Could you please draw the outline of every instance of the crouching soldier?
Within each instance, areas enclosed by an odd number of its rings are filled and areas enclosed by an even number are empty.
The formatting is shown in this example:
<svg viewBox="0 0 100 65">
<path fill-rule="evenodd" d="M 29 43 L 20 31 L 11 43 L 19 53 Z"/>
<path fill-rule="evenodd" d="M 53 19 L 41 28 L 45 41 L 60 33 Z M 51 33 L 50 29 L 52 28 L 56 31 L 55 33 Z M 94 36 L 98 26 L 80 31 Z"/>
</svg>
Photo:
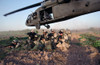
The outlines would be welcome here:
<svg viewBox="0 0 100 65">
<path fill-rule="evenodd" d="M 60 35 L 58 38 L 58 44 L 55 46 L 58 48 L 61 50 L 62 50 L 62 45 L 63 41 L 62 43 L 62 37 Z"/>
<path fill-rule="evenodd" d="M 60 50 L 65 51 L 67 51 L 68 44 L 66 44 L 64 39 L 61 37 L 59 37 L 59 40 L 57 46 Z"/>
<path fill-rule="evenodd" d="M 35 45 L 33 49 L 31 50 L 36 51 L 38 50 L 43 51 L 45 48 L 45 41 L 44 37 L 41 36 L 39 41 L 34 41 Z"/>
<path fill-rule="evenodd" d="M 59 34 L 58 38 L 58 42 L 57 46 L 60 50 L 65 51 L 67 51 L 68 47 L 69 49 L 68 37 L 66 34 L 65 36 L 63 31 L 60 31 Z"/>
<path fill-rule="evenodd" d="M 30 49 L 34 48 L 34 47 L 36 43 L 34 41 L 38 40 L 38 34 L 33 31 L 35 30 L 30 30 L 32 31 L 26 34 L 29 36 L 28 45 L 28 49 Z"/>
<path fill-rule="evenodd" d="M 57 35 L 55 31 L 53 30 L 50 31 L 52 32 L 48 35 L 50 42 L 51 40 L 51 46 L 52 50 L 56 49 L 57 39 Z"/>
<path fill-rule="evenodd" d="M 43 35 L 40 36 L 44 38 L 45 38 L 46 42 L 47 41 L 49 40 L 48 36 L 48 32 L 46 31 L 44 32 L 43 30 Z"/>
<path fill-rule="evenodd" d="M 56 48 L 57 43 L 58 43 L 56 38 L 54 38 L 53 40 L 52 38 L 51 44 L 52 50 L 55 50 Z"/>
<path fill-rule="evenodd" d="M 9 45 L 9 48 L 14 49 L 14 48 L 18 48 L 20 45 L 20 43 L 18 41 L 14 40 L 13 39 L 12 44 Z"/>
</svg>

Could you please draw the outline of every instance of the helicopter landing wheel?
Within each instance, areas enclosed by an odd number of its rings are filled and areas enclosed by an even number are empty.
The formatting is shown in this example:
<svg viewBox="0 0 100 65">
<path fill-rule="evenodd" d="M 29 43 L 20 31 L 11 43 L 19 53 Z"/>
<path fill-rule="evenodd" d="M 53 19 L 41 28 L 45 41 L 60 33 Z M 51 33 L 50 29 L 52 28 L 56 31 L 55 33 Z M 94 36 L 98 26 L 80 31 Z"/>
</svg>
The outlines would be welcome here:
<svg viewBox="0 0 100 65">
<path fill-rule="evenodd" d="M 50 27 L 50 25 L 46 24 L 45 26 L 48 30 Z"/>
<path fill-rule="evenodd" d="M 36 24 L 36 29 L 40 29 L 40 24 L 38 24 L 40 23 Z"/>
</svg>

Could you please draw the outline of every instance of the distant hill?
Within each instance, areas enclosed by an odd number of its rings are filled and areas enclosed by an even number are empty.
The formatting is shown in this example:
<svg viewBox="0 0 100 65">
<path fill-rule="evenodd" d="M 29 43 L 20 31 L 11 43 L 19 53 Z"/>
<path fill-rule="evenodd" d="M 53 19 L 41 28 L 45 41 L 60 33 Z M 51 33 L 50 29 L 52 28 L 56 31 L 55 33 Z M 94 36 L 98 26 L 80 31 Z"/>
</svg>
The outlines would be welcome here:
<svg viewBox="0 0 100 65">
<path fill-rule="evenodd" d="M 12 36 L 21 37 L 25 37 L 28 31 L 29 32 L 31 30 L 27 29 L 26 30 L 14 31 L 6 31 L 0 32 L 0 39 L 4 38 L 8 38 Z"/>
<path fill-rule="evenodd" d="M 72 32 L 93 32 L 100 33 L 100 28 L 96 28 L 90 27 L 92 28 L 86 29 L 76 30 L 72 30 Z"/>
<path fill-rule="evenodd" d="M 6 31 L 0 32 L 0 39 L 12 37 L 10 36 L 23 37 L 27 36 L 27 33 L 31 31 L 30 29 L 24 29 L 26 30 L 22 30 L 12 31 Z M 73 32 L 71 33 L 76 32 L 77 33 L 81 32 L 85 33 L 83 32 L 87 33 L 88 32 L 100 33 L 100 28 L 92 28 L 94 27 L 87 29 L 75 30 L 70 30 Z M 39 29 L 41 30 L 38 30 L 40 34 L 42 33 L 43 29 Z M 45 31 L 49 31 L 51 30 L 45 29 Z M 58 32 L 58 29 L 57 29 L 54 31 Z M 35 30 L 36 30 L 36 29 L 35 28 Z"/>
</svg>

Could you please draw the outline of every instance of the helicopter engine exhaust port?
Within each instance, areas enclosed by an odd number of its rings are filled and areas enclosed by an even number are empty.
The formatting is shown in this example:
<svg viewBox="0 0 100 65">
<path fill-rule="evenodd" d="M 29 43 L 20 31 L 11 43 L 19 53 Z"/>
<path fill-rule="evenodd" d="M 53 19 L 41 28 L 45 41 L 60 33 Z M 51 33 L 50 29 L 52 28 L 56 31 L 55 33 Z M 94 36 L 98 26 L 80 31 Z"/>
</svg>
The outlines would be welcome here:
<svg viewBox="0 0 100 65">
<path fill-rule="evenodd" d="M 46 24 L 44 25 L 48 30 L 50 27 L 50 25 Z"/>
</svg>

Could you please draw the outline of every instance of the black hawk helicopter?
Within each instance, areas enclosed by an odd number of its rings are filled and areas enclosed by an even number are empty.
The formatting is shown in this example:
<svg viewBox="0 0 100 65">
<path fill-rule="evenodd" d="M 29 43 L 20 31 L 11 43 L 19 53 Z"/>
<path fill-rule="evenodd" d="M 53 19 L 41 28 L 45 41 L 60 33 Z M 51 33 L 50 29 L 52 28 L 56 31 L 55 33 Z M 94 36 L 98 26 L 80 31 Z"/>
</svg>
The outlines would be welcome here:
<svg viewBox="0 0 100 65">
<path fill-rule="evenodd" d="M 100 11 L 100 0 L 43 0 L 45 1 L 41 2 L 25 7 L 14 11 L 6 14 L 3 16 L 5 16 L 21 11 L 31 8 L 38 6 L 42 5 L 40 6 L 42 7 L 40 7 L 33 13 L 29 15 L 26 21 L 26 25 L 29 26 L 36 26 L 37 29 L 40 29 L 40 26 L 43 25 L 48 28 L 50 28 L 50 26 L 48 24 L 56 22 L 58 22 L 69 19 L 75 17 L 85 14 L 94 12 L 99 11 Z"/>
</svg>

